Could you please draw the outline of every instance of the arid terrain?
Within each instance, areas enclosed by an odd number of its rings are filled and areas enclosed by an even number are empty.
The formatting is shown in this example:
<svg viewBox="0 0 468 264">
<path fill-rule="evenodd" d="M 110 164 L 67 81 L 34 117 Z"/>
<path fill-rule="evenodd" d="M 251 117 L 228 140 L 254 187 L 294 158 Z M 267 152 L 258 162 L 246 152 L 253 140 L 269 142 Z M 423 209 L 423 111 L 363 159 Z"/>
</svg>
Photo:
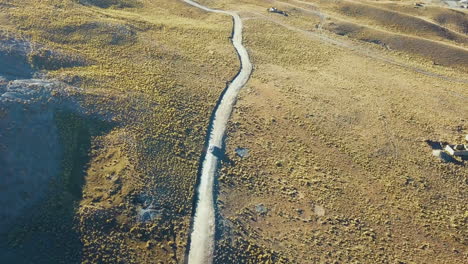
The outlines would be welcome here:
<svg viewBox="0 0 468 264">
<path fill-rule="evenodd" d="M 216 227 L 214 263 L 406 263 L 465 263 L 468 258 L 468 161 L 458 158 L 446 163 L 431 153 L 438 143 L 467 144 L 468 122 L 468 10 L 442 1 L 315 0 L 199 0 L 206 7 L 238 12 L 243 24 L 243 41 L 254 70 L 239 96 L 229 122 L 215 182 Z M 207 12 L 178 0 L 0 0 L 0 263 L 186 263 L 202 159 L 207 150 L 207 131 L 220 96 L 239 71 L 240 62 L 230 39 L 233 27 L 232 18 L 224 14 Z M 272 6 L 285 13 L 267 12 Z"/>
</svg>

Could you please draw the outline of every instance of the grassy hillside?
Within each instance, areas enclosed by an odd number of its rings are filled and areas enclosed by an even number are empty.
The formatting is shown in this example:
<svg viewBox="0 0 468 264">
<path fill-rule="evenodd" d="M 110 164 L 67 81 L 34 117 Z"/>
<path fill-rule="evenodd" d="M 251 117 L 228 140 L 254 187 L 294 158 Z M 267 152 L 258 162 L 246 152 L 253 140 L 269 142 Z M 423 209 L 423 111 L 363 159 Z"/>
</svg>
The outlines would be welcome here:
<svg viewBox="0 0 468 264">
<path fill-rule="evenodd" d="M 227 157 L 216 183 L 218 219 L 215 263 L 462 263 L 466 257 L 466 163 L 440 163 L 432 154 L 426 141 L 461 143 L 467 133 L 466 86 L 467 52 L 466 11 L 456 11 L 436 6 L 414 7 L 414 1 L 351 1 L 305 0 L 263 1 L 205 0 L 200 2 L 211 7 L 239 11 L 244 21 L 244 41 L 255 68 L 247 86 L 242 91 L 227 134 Z M 232 22 L 228 16 L 203 12 L 180 1 L 162 0 L 0 0 L 0 37 L 23 39 L 31 43 L 31 50 L 21 63 L 28 79 L 35 70 L 36 76 L 55 79 L 80 88 L 76 93 L 87 112 L 86 117 L 65 112 L 55 113 L 55 120 L 63 147 L 62 172 L 45 199 L 26 214 L 0 240 L 0 251 L 10 262 L 59 263 L 181 263 L 185 256 L 199 161 L 211 112 L 221 92 L 239 69 L 239 61 L 230 42 Z M 268 13 L 266 9 L 272 5 L 288 12 L 289 17 Z M 247 148 L 249 156 L 239 157 L 236 148 Z"/>
<path fill-rule="evenodd" d="M 418 19 L 430 21 L 431 13 L 421 12 L 420 17 L 412 17 L 404 21 L 373 17 L 344 15 L 337 8 L 348 5 L 349 1 L 283 1 L 268 2 L 251 0 L 240 5 L 235 1 L 203 1 L 223 9 L 241 9 L 245 18 L 245 42 L 256 68 L 247 86 L 242 91 L 229 127 L 226 145 L 229 162 L 224 163 L 219 180 L 219 234 L 215 263 L 460 263 L 466 258 L 465 220 L 466 216 L 466 163 L 443 163 L 433 156 L 426 140 L 463 143 L 467 130 L 465 101 L 468 95 L 466 83 L 439 78 L 437 74 L 464 79 L 466 74 L 466 51 L 463 46 L 428 31 L 418 34 Z M 270 5 L 290 13 L 288 17 L 265 12 Z M 357 4 L 380 6 L 380 1 L 352 1 Z M 351 28 L 341 37 L 336 30 L 345 25 Z M 248 149 L 248 156 L 240 157 L 237 149 Z M 432 72 L 433 76 L 423 75 L 421 71 Z M 404 1 L 395 1 L 394 5 L 405 5 Z M 321 11 L 325 18 L 321 19 L 316 13 Z M 398 28 L 396 23 L 408 23 Z M 332 23 L 338 28 L 326 27 Z"/>
<path fill-rule="evenodd" d="M 340 14 L 357 19 L 362 23 L 364 21 L 367 23 L 382 27 L 390 31 L 394 31 L 431 39 L 451 41 L 465 47 L 468 42 L 466 35 L 455 32 L 438 24 L 416 16 L 398 12 L 394 10 L 375 7 L 370 5 L 362 4 L 354 2 L 343 1 L 336 4 L 336 9 Z M 441 21 L 441 16 L 437 20 Z M 453 16 L 447 16 L 451 18 Z"/>
<path fill-rule="evenodd" d="M 41 239 L 44 230 L 50 225 L 58 226 L 46 234 L 53 245 L 68 240 L 62 236 L 77 235 L 77 246 L 56 255 L 52 253 L 41 260 L 47 263 L 68 263 L 78 260 L 84 263 L 148 263 L 157 260 L 168 262 L 183 259 L 199 159 L 211 110 L 227 81 L 234 76 L 238 66 L 237 58 L 229 42 L 231 22 L 227 17 L 204 13 L 176 1 L 94 1 L 50 0 L 44 1 L 0 1 L 2 20 L 1 30 L 34 42 L 30 61 L 36 70 L 47 70 L 47 78 L 54 78 L 83 89 L 83 97 L 89 108 L 103 115 L 110 115 L 116 124 L 111 133 L 90 137 L 90 146 L 80 145 L 89 161 L 84 164 L 78 159 L 65 167 L 84 172 L 83 197 L 66 206 L 71 213 L 71 220 L 55 221 L 25 221 L 21 228 L 26 236 Z M 81 58 L 83 62 L 71 65 L 59 64 L 44 52 L 42 47 Z M 161 218 L 141 223 L 138 209 L 149 200 L 162 214 Z M 8 246 L 22 255 L 43 255 L 33 248 L 22 246 L 23 240 L 13 234 Z M 59 215 L 53 206 L 43 205 L 34 213 L 40 220 L 44 211 L 55 216 Z M 75 138 L 70 135 L 63 139 L 63 144 L 73 146 Z M 75 182 L 63 182 L 75 191 Z M 75 229 L 76 233 L 67 233 L 66 229 Z"/>
<path fill-rule="evenodd" d="M 247 263 L 329 263 L 459 263 L 465 258 L 464 220 L 466 213 L 466 164 L 444 164 L 432 157 L 431 150 L 423 141 L 433 138 L 438 141 L 462 142 L 466 131 L 465 108 L 466 86 L 420 75 L 415 72 L 361 56 L 348 50 L 325 44 L 300 32 L 290 31 L 270 22 L 247 22 L 246 40 L 257 69 L 247 87 L 243 91 L 230 125 L 227 146 L 230 163 L 224 164 L 220 178 L 220 200 L 218 204 L 223 221 L 217 263 L 236 263 L 237 258 Z M 270 54 L 281 54 L 286 50 L 292 53 L 291 57 L 299 56 L 305 51 L 315 59 L 299 64 L 289 63 L 283 56 L 274 57 Z M 236 148 L 247 148 L 250 156 L 241 158 L 236 152 Z M 298 44 L 302 49 L 288 50 Z"/>
<path fill-rule="evenodd" d="M 324 28 L 342 36 L 346 36 L 363 41 L 380 45 L 390 50 L 400 51 L 427 59 L 438 65 L 457 67 L 463 69 L 467 67 L 468 57 L 468 51 L 462 48 L 433 41 L 422 38 L 389 33 L 385 31 L 376 30 L 365 26 L 361 26 L 357 24 L 342 22 L 331 23 L 326 25 Z"/>
</svg>

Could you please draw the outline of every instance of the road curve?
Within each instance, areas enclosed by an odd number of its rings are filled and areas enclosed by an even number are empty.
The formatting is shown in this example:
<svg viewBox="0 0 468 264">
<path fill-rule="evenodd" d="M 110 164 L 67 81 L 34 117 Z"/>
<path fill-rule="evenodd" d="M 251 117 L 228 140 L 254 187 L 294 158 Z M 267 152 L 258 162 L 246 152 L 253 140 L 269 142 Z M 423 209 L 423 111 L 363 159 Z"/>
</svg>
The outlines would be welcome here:
<svg viewBox="0 0 468 264">
<path fill-rule="evenodd" d="M 213 188 L 215 175 L 217 171 L 218 159 L 211 151 L 207 151 L 203 159 L 199 184 L 198 189 L 198 199 L 193 220 L 187 264 L 209 264 L 213 262 L 215 227 L 214 192 Z M 223 139 L 226 129 L 227 124 L 240 89 L 246 84 L 252 71 L 252 65 L 249 58 L 248 52 L 242 44 L 242 31 L 243 27 L 241 17 L 235 12 L 212 9 L 199 4 L 190 0 L 182 0 L 186 3 L 206 11 L 224 14 L 232 16 L 234 25 L 233 28 L 232 43 L 236 50 L 240 59 L 241 65 L 240 71 L 228 86 L 221 97 L 212 119 L 209 132 L 208 143 L 209 149 L 216 147 L 221 149 L 223 144 Z"/>
</svg>

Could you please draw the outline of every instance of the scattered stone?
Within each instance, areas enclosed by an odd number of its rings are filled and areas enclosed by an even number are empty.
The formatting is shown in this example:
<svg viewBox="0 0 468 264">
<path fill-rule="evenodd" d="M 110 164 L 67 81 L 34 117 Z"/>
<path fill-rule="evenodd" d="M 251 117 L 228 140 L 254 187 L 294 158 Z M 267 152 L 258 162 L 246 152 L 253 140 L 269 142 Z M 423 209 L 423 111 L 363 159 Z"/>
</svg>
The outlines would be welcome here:
<svg viewBox="0 0 468 264">
<path fill-rule="evenodd" d="M 247 157 L 248 157 L 249 153 L 249 150 L 246 148 L 241 148 L 239 147 L 235 149 L 236 154 L 240 157 L 242 158 Z"/>
<path fill-rule="evenodd" d="M 262 215 L 262 216 L 267 214 L 268 210 L 263 204 L 257 204 L 255 207 L 256 212 L 261 215 Z"/>
<path fill-rule="evenodd" d="M 314 205 L 314 213 L 318 216 L 323 216 L 325 215 L 325 211 L 324 207 L 323 207 L 319 205 Z"/>
<path fill-rule="evenodd" d="M 145 223 L 146 222 L 151 222 L 161 218 L 162 216 L 162 210 L 152 209 L 151 208 L 145 209 L 142 208 L 138 210 L 138 221 Z"/>
</svg>

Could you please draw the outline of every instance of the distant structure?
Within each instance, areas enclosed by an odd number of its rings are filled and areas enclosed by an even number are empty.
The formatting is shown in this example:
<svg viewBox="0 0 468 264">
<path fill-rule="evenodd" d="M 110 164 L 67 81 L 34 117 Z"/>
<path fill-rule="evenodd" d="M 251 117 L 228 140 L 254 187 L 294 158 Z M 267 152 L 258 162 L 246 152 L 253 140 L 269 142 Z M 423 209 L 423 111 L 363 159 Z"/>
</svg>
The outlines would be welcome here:
<svg viewBox="0 0 468 264">
<path fill-rule="evenodd" d="M 446 145 L 444 150 L 453 156 L 468 156 L 468 145 L 466 144 L 458 144 L 456 145 Z"/>
<path fill-rule="evenodd" d="M 272 7 L 268 9 L 268 12 L 273 13 L 282 14 L 280 15 L 288 16 L 288 14 L 284 11 L 276 9 L 278 8 Z"/>
<path fill-rule="evenodd" d="M 466 144 L 451 144 L 427 140 L 426 142 L 433 150 L 433 155 L 441 159 L 442 161 L 447 162 L 458 162 L 456 159 L 457 157 L 464 161 L 468 160 L 468 136 L 467 134 L 465 138 L 467 142 Z"/>
</svg>

